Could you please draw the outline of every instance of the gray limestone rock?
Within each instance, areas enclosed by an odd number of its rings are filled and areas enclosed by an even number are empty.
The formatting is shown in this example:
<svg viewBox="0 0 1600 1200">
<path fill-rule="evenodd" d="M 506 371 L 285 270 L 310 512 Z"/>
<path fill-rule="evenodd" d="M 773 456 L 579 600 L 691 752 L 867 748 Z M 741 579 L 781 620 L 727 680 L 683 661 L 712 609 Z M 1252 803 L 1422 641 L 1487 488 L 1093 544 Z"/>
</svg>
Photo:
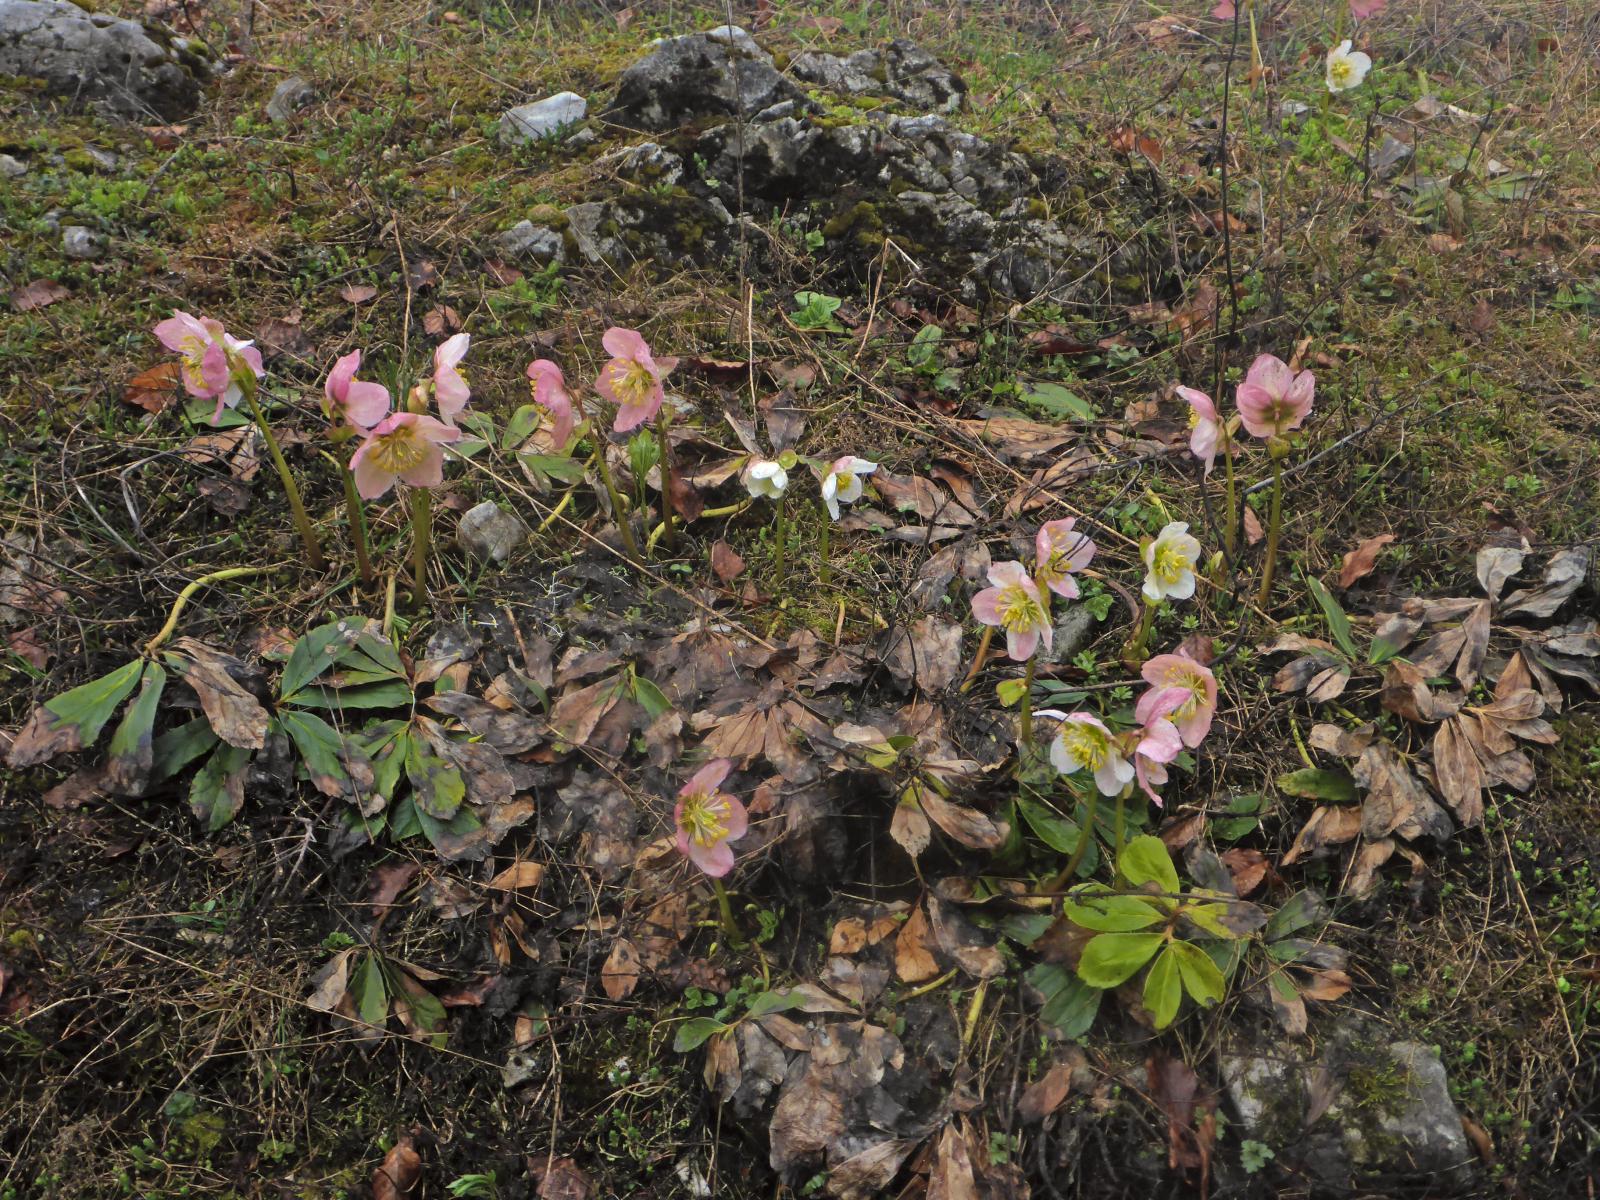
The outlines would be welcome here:
<svg viewBox="0 0 1600 1200">
<path fill-rule="evenodd" d="M 288 124 L 302 110 L 314 103 L 317 96 L 316 90 L 310 82 L 299 76 L 292 76 L 279 83 L 265 107 L 266 114 L 275 124 Z"/>
<path fill-rule="evenodd" d="M 898 100 L 912 108 L 948 113 L 959 110 L 967 93 L 964 81 L 925 50 L 904 39 L 894 41 L 882 50 L 866 49 L 844 56 L 808 51 L 795 56 L 790 65 L 791 73 L 804 81 L 850 95 L 875 95 Z"/>
<path fill-rule="evenodd" d="M 470 557 L 502 564 L 508 561 L 513 552 L 526 541 L 530 534 L 528 527 L 520 518 L 504 510 L 493 500 L 485 500 L 467 511 L 461 518 L 456 531 L 456 541 L 459 548 Z"/>
<path fill-rule="evenodd" d="M 1449 1091 L 1445 1068 L 1435 1051 L 1411 1040 L 1394 1040 L 1393 1032 L 1353 1016 L 1342 1021 L 1324 1041 L 1321 1056 L 1311 1059 L 1298 1043 L 1285 1041 L 1265 1050 L 1237 1047 L 1222 1056 L 1222 1077 L 1246 1136 L 1273 1149 L 1278 1164 L 1333 1189 L 1359 1186 L 1364 1178 L 1416 1176 L 1463 1187 L 1471 1184 L 1475 1162 Z"/>
<path fill-rule="evenodd" d="M 693 34 L 662 41 L 647 56 L 627 68 L 619 79 L 616 100 L 604 116 L 612 123 L 640 130 L 665 130 L 706 118 L 729 117 L 745 118 L 786 100 L 805 102 L 803 91 L 776 69 L 770 57 L 747 35 L 735 27 L 721 27 L 708 33 Z"/>
<path fill-rule="evenodd" d="M 62 243 L 63 253 L 69 258 L 80 260 L 90 260 L 98 258 L 104 253 L 106 246 L 104 237 L 85 226 L 71 225 L 62 228 Z"/>
<path fill-rule="evenodd" d="M 27 174 L 28 170 L 27 166 L 9 154 L 0 154 L 0 177 L 11 178 L 16 178 Z"/>
<path fill-rule="evenodd" d="M 131 20 L 104 13 L 92 13 L 66 0 L 0 0 L 0 74 L 41 79 L 52 93 L 96 103 L 120 117 L 172 121 L 188 117 L 199 103 L 202 84 L 211 76 L 211 61 L 188 42 Z"/>
<path fill-rule="evenodd" d="M 539 101 L 515 107 L 504 113 L 499 126 L 499 134 L 502 141 L 511 144 L 520 144 L 548 137 L 585 119 L 587 115 L 587 102 L 583 97 L 571 92 L 561 92 Z"/>
<path fill-rule="evenodd" d="M 498 235 L 496 242 L 501 253 L 510 258 L 531 258 L 543 265 L 565 261 L 564 239 L 561 234 L 547 226 L 535 224 L 532 220 L 524 219 Z"/>
</svg>

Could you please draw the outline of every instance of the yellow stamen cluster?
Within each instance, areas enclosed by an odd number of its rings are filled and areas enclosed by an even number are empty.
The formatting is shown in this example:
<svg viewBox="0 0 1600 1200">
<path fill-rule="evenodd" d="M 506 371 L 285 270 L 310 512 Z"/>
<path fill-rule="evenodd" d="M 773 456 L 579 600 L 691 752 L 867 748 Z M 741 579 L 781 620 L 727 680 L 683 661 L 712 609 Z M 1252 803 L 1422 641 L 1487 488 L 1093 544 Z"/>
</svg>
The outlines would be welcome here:
<svg viewBox="0 0 1600 1200">
<path fill-rule="evenodd" d="M 1071 756 L 1091 771 L 1098 770 L 1108 757 L 1110 749 L 1108 736 L 1099 728 L 1082 722 L 1069 721 L 1064 723 L 1059 735 L 1065 748 Z"/>
<path fill-rule="evenodd" d="M 1153 555 L 1152 570 L 1161 583 L 1171 586 L 1181 580 L 1185 573 L 1191 571 L 1193 567 L 1192 561 L 1182 548 L 1170 542 L 1163 541 L 1156 544 Z"/>
<path fill-rule="evenodd" d="M 1042 605 L 1020 584 L 1012 584 L 1002 589 L 997 607 L 1002 627 L 1009 632 L 1021 632 L 1043 626 L 1045 615 Z"/>
<path fill-rule="evenodd" d="M 658 382 L 654 374 L 642 364 L 635 362 L 629 362 L 614 380 L 615 391 L 625 406 L 634 407 L 645 403 Z"/>
<path fill-rule="evenodd" d="M 1199 675 L 1180 666 L 1173 665 L 1168 667 L 1164 674 L 1164 686 L 1182 688 L 1188 691 L 1189 697 L 1170 714 L 1171 718 L 1182 720 L 1194 715 L 1205 694 L 1205 682 Z"/>
<path fill-rule="evenodd" d="M 387 474 L 399 475 L 420 465 L 427 457 L 427 447 L 413 425 L 401 425 L 377 438 L 370 452 L 370 456 L 376 465 Z"/>
<path fill-rule="evenodd" d="M 1328 67 L 1329 77 L 1336 86 L 1343 88 L 1347 86 L 1354 72 L 1350 63 L 1342 59 L 1335 59 Z"/>
<path fill-rule="evenodd" d="M 704 848 L 710 848 L 725 838 L 728 832 L 727 819 L 729 810 L 726 798 L 719 793 L 698 792 L 682 798 L 681 827 L 693 842 Z"/>
</svg>

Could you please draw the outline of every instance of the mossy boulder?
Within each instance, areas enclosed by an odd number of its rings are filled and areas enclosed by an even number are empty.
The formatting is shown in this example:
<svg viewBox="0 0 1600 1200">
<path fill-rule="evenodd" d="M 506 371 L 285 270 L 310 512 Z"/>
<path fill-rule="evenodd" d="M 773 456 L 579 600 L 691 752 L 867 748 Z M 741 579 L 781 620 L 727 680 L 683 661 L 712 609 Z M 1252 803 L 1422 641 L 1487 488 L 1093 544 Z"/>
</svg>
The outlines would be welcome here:
<svg viewBox="0 0 1600 1200">
<path fill-rule="evenodd" d="M 0 76 L 16 76 L 39 80 L 46 91 L 95 104 L 118 117 L 139 120 L 176 121 L 191 115 L 200 101 L 203 85 L 212 75 L 212 61 L 202 46 L 138 22 L 91 11 L 65 0 L 0 0 Z"/>
</svg>

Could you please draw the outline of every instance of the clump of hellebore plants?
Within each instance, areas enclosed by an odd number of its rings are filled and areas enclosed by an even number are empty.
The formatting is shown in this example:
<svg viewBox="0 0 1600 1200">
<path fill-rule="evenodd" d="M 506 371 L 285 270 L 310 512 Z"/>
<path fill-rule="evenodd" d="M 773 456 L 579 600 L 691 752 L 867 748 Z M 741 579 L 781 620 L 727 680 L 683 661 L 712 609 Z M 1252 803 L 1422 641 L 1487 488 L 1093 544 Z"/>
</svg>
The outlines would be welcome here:
<svg viewBox="0 0 1600 1200">
<path fill-rule="evenodd" d="M 243 399 L 267 449 L 279 476 L 310 566 L 319 571 L 325 564 L 320 544 L 292 475 L 258 402 L 258 386 L 265 373 L 261 355 L 252 342 L 232 337 L 217 320 L 175 311 L 172 317 L 157 324 L 154 332 L 163 345 L 180 356 L 180 376 L 186 390 L 193 396 L 217 401 L 212 423 L 219 421 L 224 408 L 235 408 Z"/>
<path fill-rule="evenodd" d="M 706 764 L 680 789 L 674 811 L 675 843 L 678 849 L 711 880 L 718 902 L 722 925 L 729 938 L 736 940 L 739 936 L 722 879 L 734 868 L 735 856 L 730 843 L 743 837 L 748 830 L 748 816 L 741 802 L 721 788 L 732 768 L 732 761 L 719 758 Z"/>
</svg>

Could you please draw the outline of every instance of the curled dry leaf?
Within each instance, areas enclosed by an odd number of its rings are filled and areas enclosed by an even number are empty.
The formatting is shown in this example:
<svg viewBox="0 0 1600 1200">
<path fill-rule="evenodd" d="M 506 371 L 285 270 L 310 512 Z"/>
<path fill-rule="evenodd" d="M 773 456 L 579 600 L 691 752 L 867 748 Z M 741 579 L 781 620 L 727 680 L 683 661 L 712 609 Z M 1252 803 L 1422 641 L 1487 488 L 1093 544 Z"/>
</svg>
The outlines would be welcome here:
<svg viewBox="0 0 1600 1200">
<path fill-rule="evenodd" d="M 1382 707 L 1415 723 L 1432 724 L 1451 716 L 1461 708 L 1461 699 L 1459 695 L 1435 693 L 1428 687 L 1426 674 L 1418 664 L 1396 661 L 1386 667 L 1380 696 Z"/>
<path fill-rule="evenodd" d="M 211 728 L 222 741 L 241 749 L 262 749 L 271 717 L 256 698 L 235 681 L 229 670 L 246 671 L 245 665 L 240 660 L 216 650 L 192 638 L 184 637 L 173 643 L 174 650 L 183 656 L 180 667 L 185 680 L 196 693 Z"/>
<path fill-rule="evenodd" d="M 975 809 L 954 804 L 946 800 L 931 788 L 921 789 L 920 800 L 927 817 L 951 838 L 969 849 L 988 851 L 998 848 L 1005 840 L 1010 830 L 1006 822 L 993 819 Z"/>
<path fill-rule="evenodd" d="M 65 298 L 71 294 L 70 289 L 56 281 L 45 279 L 38 279 L 12 290 L 9 301 L 16 312 L 26 312 L 47 306 Z"/>
<path fill-rule="evenodd" d="M 1036 1124 L 1055 1111 L 1063 1104 L 1071 1092 L 1073 1071 L 1068 1063 L 1057 1063 L 1048 1069 L 1042 1077 L 1029 1085 L 1018 1102 L 1017 1111 L 1018 1118 L 1025 1124 Z"/>
<path fill-rule="evenodd" d="M 745 560 L 725 541 L 720 539 L 713 544 L 710 557 L 711 566 L 718 579 L 725 584 L 731 582 L 745 571 Z"/>
<path fill-rule="evenodd" d="M 1462 827 L 1473 827 L 1481 821 L 1483 814 L 1482 792 L 1487 782 L 1477 754 L 1462 727 L 1462 717 L 1456 716 L 1444 721 L 1439 727 L 1431 744 L 1436 787 Z"/>
<path fill-rule="evenodd" d="M 891 820 L 890 832 L 893 839 L 914 859 L 918 858 L 931 842 L 931 827 L 928 817 L 913 791 L 908 790 L 897 804 Z"/>
<path fill-rule="evenodd" d="M 1348 806 L 1319 806 L 1313 813 L 1280 863 L 1285 868 L 1305 858 L 1317 858 L 1331 848 L 1352 841 L 1362 830 L 1361 810 Z"/>
<path fill-rule="evenodd" d="M 1258 888 L 1265 878 L 1268 868 L 1268 861 L 1263 853 L 1257 850 L 1233 848 L 1219 856 L 1231 875 L 1236 895 L 1242 898 L 1248 896 Z"/>
<path fill-rule="evenodd" d="M 897 978 L 903 983 L 914 984 L 933 978 L 940 968 L 928 944 L 932 935 L 923 906 L 917 905 L 897 935 L 895 946 L 895 970 Z"/>
<path fill-rule="evenodd" d="M 1479 583 L 1490 601 L 1498 600 L 1506 583 L 1521 570 L 1529 548 L 1526 540 L 1515 534 L 1508 534 L 1514 544 L 1485 546 L 1478 552 L 1476 560 L 1476 572 Z"/>
<path fill-rule="evenodd" d="M 1308 742 L 1311 747 L 1342 758 L 1356 758 L 1370 744 L 1376 733 L 1374 724 L 1366 723 L 1353 730 L 1347 730 L 1339 726 L 1327 723 L 1320 723 L 1313 726 L 1308 736 Z"/>
<path fill-rule="evenodd" d="M 1551 559 L 1538 586 L 1514 592 L 1503 600 L 1500 611 L 1503 616 L 1520 615 L 1542 618 L 1551 617 L 1581 586 L 1589 571 L 1593 557 L 1593 548 L 1582 546 L 1561 551 Z"/>
<path fill-rule="evenodd" d="M 954 684 L 961 671 L 961 654 L 962 631 L 960 625 L 929 614 L 919 618 L 907 629 L 900 627 L 887 633 L 888 644 L 883 653 L 883 661 L 893 677 L 904 687 L 915 687 L 924 693 L 942 692 Z"/>
<path fill-rule="evenodd" d="M 1394 746 L 1382 740 L 1375 742 L 1364 751 L 1351 771 L 1358 786 L 1367 792 L 1361 815 L 1361 834 L 1371 841 L 1395 834 L 1407 840 L 1426 837 L 1443 842 L 1453 832 L 1449 818 L 1432 799 Z"/>
<path fill-rule="evenodd" d="M 1344 882 L 1343 891 L 1350 899 L 1366 900 L 1376 891 L 1379 870 L 1395 853 L 1398 843 L 1392 838 L 1382 838 L 1364 843 L 1352 861 Z"/>
<path fill-rule="evenodd" d="M 639 983 L 641 967 L 638 951 L 629 939 L 620 937 L 615 940 L 610 954 L 601 969 L 601 983 L 606 995 L 614 1001 L 620 1001 L 631 995 Z"/>
<path fill-rule="evenodd" d="M 373 1174 L 372 1185 L 373 1200 L 410 1200 L 420 1180 L 421 1172 L 421 1159 L 415 1148 L 414 1139 L 409 1133 L 401 1136 Z"/>
<path fill-rule="evenodd" d="M 1342 588 L 1348 588 L 1371 573 L 1375 568 L 1377 559 L 1382 550 L 1397 539 L 1395 534 L 1381 534 L 1364 540 L 1344 555 L 1338 585 Z"/>
</svg>

